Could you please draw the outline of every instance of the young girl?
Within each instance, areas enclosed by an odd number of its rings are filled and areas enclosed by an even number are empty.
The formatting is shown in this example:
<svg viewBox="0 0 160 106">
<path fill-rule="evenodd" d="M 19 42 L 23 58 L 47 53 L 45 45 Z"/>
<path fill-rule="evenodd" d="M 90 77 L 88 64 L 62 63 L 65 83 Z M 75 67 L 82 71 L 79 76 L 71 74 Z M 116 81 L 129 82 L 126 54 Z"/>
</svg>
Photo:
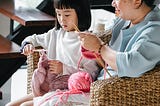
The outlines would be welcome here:
<svg viewBox="0 0 160 106">
<path fill-rule="evenodd" d="M 42 46 L 46 51 L 47 49 L 47 56 L 49 60 L 48 62 L 49 66 L 49 71 L 52 73 L 59 75 L 70 75 L 79 71 L 80 70 L 81 71 L 88 72 L 94 80 L 96 79 L 98 72 L 98 67 L 95 61 L 93 60 L 89 60 L 84 58 L 80 63 L 79 69 L 78 67 L 77 69 L 77 65 L 81 56 L 81 45 L 78 37 L 78 33 L 75 32 L 76 26 L 80 31 L 84 31 L 89 29 L 91 22 L 91 16 L 89 2 L 88 0 L 54 0 L 54 4 L 56 15 L 58 21 L 55 27 L 46 33 L 38 35 L 35 34 L 24 39 L 22 43 L 23 47 L 22 52 L 24 55 L 28 55 L 32 53 L 37 46 Z M 32 106 L 33 104 L 33 98 L 35 97 L 32 92 L 32 94 L 30 94 L 25 97 L 10 103 L 6 105 L 8 106 Z"/>
</svg>

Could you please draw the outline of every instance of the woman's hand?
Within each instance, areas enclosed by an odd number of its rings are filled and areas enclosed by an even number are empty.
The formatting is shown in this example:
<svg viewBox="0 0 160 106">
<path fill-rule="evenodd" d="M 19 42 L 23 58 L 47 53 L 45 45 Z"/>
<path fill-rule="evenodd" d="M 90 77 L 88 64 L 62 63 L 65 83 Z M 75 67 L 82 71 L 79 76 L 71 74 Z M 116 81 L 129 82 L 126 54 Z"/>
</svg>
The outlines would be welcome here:
<svg viewBox="0 0 160 106">
<path fill-rule="evenodd" d="M 52 73 L 59 74 L 63 72 L 63 63 L 57 60 L 50 60 L 48 61 L 49 67 L 49 71 Z"/>
<path fill-rule="evenodd" d="M 22 54 L 27 55 L 32 54 L 33 53 L 35 48 L 34 47 L 32 44 L 29 44 L 25 45 L 22 51 Z"/>
<path fill-rule="evenodd" d="M 79 35 L 81 42 L 82 46 L 86 49 L 90 51 L 93 51 L 97 53 L 98 52 L 100 47 L 102 43 L 102 42 L 99 38 L 95 37 L 97 36 L 87 32 L 81 32 L 83 33 L 79 33 Z"/>
</svg>

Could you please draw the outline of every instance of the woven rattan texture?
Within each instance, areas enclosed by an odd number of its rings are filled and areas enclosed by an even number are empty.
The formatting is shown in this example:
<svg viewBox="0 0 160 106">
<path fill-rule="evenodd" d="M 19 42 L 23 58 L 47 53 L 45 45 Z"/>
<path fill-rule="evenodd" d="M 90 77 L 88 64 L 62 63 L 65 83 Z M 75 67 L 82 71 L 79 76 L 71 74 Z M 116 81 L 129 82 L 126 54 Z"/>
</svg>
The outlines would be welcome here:
<svg viewBox="0 0 160 106">
<path fill-rule="evenodd" d="M 33 71 L 37 68 L 37 64 L 39 59 L 39 53 L 38 52 L 34 52 L 33 54 L 27 56 L 27 75 L 28 73 L 27 78 L 27 94 L 31 93 L 32 89 L 31 91 L 31 81 L 33 73 Z"/>
<path fill-rule="evenodd" d="M 106 30 L 106 31 L 98 33 L 96 33 L 97 37 L 98 35 L 99 37 L 104 43 L 104 44 L 108 44 L 110 40 L 111 36 L 111 30 Z"/>
<path fill-rule="evenodd" d="M 91 106 L 160 106 L 160 66 L 157 66 L 156 68 L 149 72 L 145 74 L 141 77 L 137 78 L 122 78 L 114 77 L 109 80 L 103 80 L 94 82 L 91 86 L 91 97 L 90 102 Z"/>
<path fill-rule="evenodd" d="M 105 80 L 95 81 L 91 86 L 91 94 L 90 105 L 93 106 L 160 106 L 160 66 L 157 66 L 156 68 L 149 72 L 145 74 L 141 77 L 137 78 L 122 78 L 114 77 L 109 80 Z M 100 37 L 103 42 L 108 43 L 111 37 L 111 33 L 108 33 L 108 30 L 106 34 L 100 33 L 103 36 L 100 36 Z"/>
</svg>

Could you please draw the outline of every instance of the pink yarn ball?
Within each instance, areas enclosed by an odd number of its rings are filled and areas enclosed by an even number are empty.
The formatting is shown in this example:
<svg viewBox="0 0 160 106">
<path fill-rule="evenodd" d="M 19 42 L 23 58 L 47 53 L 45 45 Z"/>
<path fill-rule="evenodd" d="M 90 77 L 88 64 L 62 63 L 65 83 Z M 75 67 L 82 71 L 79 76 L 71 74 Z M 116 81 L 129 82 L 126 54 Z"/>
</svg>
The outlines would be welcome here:
<svg viewBox="0 0 160 106">
<path fill-rule="evenodd" d="M 90 86 L 93 81 L 91 75 L 89 73 L 85 72 L 79 72 L 72 74 L 68 80 L 68 86 L 69 90 L 79 90 L 85 92 L 89 92 L 90 90 Z"/>
</svg>

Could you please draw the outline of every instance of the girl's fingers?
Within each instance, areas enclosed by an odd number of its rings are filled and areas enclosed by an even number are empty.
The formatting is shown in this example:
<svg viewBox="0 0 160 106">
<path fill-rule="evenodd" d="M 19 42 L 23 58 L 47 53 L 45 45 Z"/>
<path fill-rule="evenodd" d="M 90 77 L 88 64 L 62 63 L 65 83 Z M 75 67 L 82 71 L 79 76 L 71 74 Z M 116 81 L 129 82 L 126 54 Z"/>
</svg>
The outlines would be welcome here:
<svg viewBox="0 0 160 106">
<path fill-rule="evenodd" d="M 50 70 L 56 70 L 57 64 L 56 60 L 49 60 L 48 62 Z"/>
<path fill-rule="evenodd" d="M 30 44 L 29 44 L 25 46 L 24 47 L 22 51 L 22 54 L 27 55 L 31 54 L 32 52 L 33 54 L 34 47 Z"/>
<path fill-rule="evenodd" d="M 60 61 L 56 60 L 50 60 L 48 61 L 49 67 L 49 71 L 52 73 L 58 74 L 61 73 L 62 69 L 62 63 Z"/>
<path fill-rule="evenodd" d="M 50 65 L 54 65 L 57 64 L 57 60 L 48 60 L 48 64 Z"/>
</svg>

